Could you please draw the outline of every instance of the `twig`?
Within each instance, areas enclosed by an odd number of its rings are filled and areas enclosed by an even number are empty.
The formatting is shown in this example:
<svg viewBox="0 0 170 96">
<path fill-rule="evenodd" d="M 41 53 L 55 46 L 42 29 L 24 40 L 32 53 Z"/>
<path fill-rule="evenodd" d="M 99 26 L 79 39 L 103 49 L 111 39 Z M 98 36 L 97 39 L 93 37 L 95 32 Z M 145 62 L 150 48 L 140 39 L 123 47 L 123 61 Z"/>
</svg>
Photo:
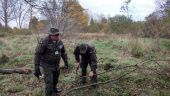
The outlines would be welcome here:
<svg viewBox="0 0 170 96">
<path fill-rule="evenodd" d="M 95 83 L 87 85 L 80 87 L 74 88 L 70 90 L 63 95 L 64 96 L 73 91 L 82 89 L 93 86 L 94 85 L 99 85 L 108 83 L 113 82 L 115 82 L 121 79 L 132 72 L 134 72 L 137 68 L 133 70 L 128 72 L 129 73 L 124 74 L 121 76 L 115 79 L 113 79 L 103 82 Z"/>
<path fill-rule="evenodd" d="M 131 67 L 136 67 L 140 64 L 143 64 L 151 61 L 152 60 L 144 60 L 142 61 L 137 63 L 133 65 L 125 66 L 121 68 L 120 69 L 120 65 L 113 69 L 110 69 L 104 72 L 99 73 L 97 74 L 98 76 L 109 72 L 115 70 L 125 69 Z M 81 79 L 83 77 L 89 77 L 87 76 L 83 76 L 78 79 Z"/>
</svg>

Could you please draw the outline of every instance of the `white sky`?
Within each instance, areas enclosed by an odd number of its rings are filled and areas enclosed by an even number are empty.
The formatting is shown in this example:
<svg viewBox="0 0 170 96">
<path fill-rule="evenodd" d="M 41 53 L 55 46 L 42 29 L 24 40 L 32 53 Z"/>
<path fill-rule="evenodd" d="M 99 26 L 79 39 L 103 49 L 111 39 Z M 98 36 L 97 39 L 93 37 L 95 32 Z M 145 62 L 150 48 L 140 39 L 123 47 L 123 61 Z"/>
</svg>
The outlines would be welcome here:
<svg viewBox="0 0 170 96">
<path fill-rule="evenodd" d="M 102 14 L 106 16 L 114 16 L 118 14 L 123 14 L 121 13 L 120 12 L 120 8 L 122 5 L 124 0 L 79 0 L 80 4 L 86 9 L 87 9 L 88 13 L 89 13 L 93 16 L 96 17 Z M 130 13 L 132 16 L 133 20 L 138 21 L 144 20 L 146 16 L 147 16 L 152 13 L 155 9 L 155 0 L 132 0 L 129 6 L 130 8 Z M 15 26 L 16 26 L 15 22 L 10 22 L 10 26 L 14 27 Z M 23 25 L 26 26 L 28 25 Z"/>
<path fill-rule="evenodd" d="M 123 3 L 121 2 L 125 0 L 79 0 L 80 4 L 86 9 L 88 9 L 88 13 L 89 12 L 94 15 L 99 14 L 97 15 L 103 14 L 107 16 L 109 15 L 112 16 L 119 14 L 123 14 L 121 13 L 120 12 L 120 8 L 122 5 Z M 144 20 L 144 18 L 155 10 L 155 0 L 132 0 L 129 6 L 130 8 L 130 14 L 131 14 L 133 19 L 138 21 L 139 20 Z"/>
</svg>

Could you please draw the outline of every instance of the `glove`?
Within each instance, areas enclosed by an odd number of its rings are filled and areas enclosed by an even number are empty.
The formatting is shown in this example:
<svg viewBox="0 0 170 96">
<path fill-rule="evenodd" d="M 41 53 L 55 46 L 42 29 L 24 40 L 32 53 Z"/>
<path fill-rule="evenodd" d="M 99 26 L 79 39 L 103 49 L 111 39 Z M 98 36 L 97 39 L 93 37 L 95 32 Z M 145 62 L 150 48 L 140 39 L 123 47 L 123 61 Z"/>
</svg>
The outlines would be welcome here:
<svg viewBox="0 0 170 96">
<path fill-rule="evenodd" d="M 79 62 L 77 62 L 76 65 L 76 75 L 78 71 L 80 67 L 81 67 Z"/>
<path fill-rule="evenodd" d="M 39 80 L 39 76 L 43 76 L 42 75 L 40 71 L 40 68 L 36 66 L 35 67 L 35 73 L 34 71 L 35 78 L 36 76 Z"/>
</svg>

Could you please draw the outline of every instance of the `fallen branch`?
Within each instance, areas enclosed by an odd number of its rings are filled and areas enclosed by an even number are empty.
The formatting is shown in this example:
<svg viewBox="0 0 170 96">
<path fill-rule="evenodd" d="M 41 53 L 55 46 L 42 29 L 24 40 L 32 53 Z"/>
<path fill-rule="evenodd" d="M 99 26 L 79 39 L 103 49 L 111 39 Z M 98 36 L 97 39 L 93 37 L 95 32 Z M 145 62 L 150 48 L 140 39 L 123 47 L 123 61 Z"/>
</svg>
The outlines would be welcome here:
<svg viewBox="0 0 170 96">
<path fill-rule="evenodd" d="M 124 69 L 132 67 L 133 68 L 134 66 L 135 69 L 126 73 L 127 74 L 124 74 L 119 77 L 115 79 L 113 79 L 103 82 L 96 83 L 83 86 L 79 87 L 73 88 L 65 93 L 63 93 L 65 94 L 61 96 L 64 96 L 73 91 L 82 89 L 90 87 L 94 85 L 98 85 L 105 84 L 112 82 L 115 82 L 121 79 L 132 72 L 133 72 L 138 69 L 141 69 L 140 65 L 141 66 L 142 66 L 147 63 L 152 61 L 156 62 L 157 61 L 170 61 L 170 60 L 158 60 L 154 59 L 156 60 L 149 59 L 148 60 L 144 60 L 141 62 L 136 63 L 135 65 L 131 65 L 122 67 L 119 66 L 113 69 L 109 70 L 105 72 L 100 73 L 97 75 L 101 75 L 111 71 L 120 69 Z"/>
<path fill-rule="evenodd" d="M 20 74 L 31 74 L 32 72 L 33 71 L 29 68 L 26 68 L 22 67 L 24 68 L 20 68 L 8 69 L 0 68 L 0 73 L 5 74 L 19 73 Z"/>
<path fill-rule="evenodd" d="M 115 82 L 120 80 L 127 75 L 135 71 L 136 69 L 137 71 L 137 68 L 133 70 L 126 73 L 115 79 L 113 79 L 103 82 L 95 83 L 83 86 L 75 88 L 72 89 L 65 93 L 63 93 L 65 94 L 61 96 L 65 96 L 69 93 L 73 91 L 82 89 L 90 87 L 94 85 L 98 85 L 105 84 L 112 82 Z"/>
<path fill-rule="evenodd" d="M 97 74 L 97 76 L 102 75 L 106 73 L 111 72 L 115 70 L 120 70 L 128 68 L 139 67 L 139 63 L 141 65 L 149 62 L 153 60 L 144 60 L 142 61 L 137 63 L 133 65 L 124 66 L 120 66 L 120 65 L 115 68 L 111 69 L 108 70 Z M 89 77 L 87 76 L 82 76 L 77 79 L 80 79 L 84 77 Z M 76 81 L 75 79 L 76 83 L 78 82 Z"/>
</svg>

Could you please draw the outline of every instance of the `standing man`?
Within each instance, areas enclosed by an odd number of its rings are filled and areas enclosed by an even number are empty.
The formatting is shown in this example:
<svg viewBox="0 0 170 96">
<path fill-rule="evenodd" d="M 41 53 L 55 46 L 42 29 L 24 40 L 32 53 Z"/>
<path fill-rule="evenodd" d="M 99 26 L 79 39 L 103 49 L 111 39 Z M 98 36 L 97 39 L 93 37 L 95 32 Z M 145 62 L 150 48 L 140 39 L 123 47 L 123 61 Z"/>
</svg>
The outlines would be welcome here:
<svg viewBox="0 0 170 96">
<path fill-rule="evenodd" d="M 86 77 L 88 63 L 90 66 L 91 70 L 90 75 L 92 84 L 93 83 L 97 83 L 97 75 L 96 71 L 97 65 L 97 60 L 95 47 L 92 46 L 88 44 L 85 43 L 79 44 L 75 47 L 74 52 L 75 58 L 77 65 L 78 68 L 80 65 L 82 73 L 81 82 L 80 82 L 83 86 L 86 82 Z M 95 88 L 95 85 L 94 86 Z"/>
<path fill-rule="evenodd" d="M 58 93 L 62 91 L 62 89 L 56 87 L 57 85 L 60 72 L 59 65 L 61 56 L 63 60 L 65 65 L 65 68 L 67 71 L 68 67 L 68 60 L 67 56 L 63 43 L 59 38 L 60 34 L 59 30 L 55 28 L 51 28 L 49 32 L 49 35 L 40 41 L 37 46 L 35 50 L 35 56 L 34 60 L 35 66 L 35 72 L 34 74 L 38 79 L 40 75 L 41 77 L 40 66 L 41 66 L 43 70 L 44 74 L 45 90 L 45 96 L 50 96 L 54 93 Z"/>
</svg>

